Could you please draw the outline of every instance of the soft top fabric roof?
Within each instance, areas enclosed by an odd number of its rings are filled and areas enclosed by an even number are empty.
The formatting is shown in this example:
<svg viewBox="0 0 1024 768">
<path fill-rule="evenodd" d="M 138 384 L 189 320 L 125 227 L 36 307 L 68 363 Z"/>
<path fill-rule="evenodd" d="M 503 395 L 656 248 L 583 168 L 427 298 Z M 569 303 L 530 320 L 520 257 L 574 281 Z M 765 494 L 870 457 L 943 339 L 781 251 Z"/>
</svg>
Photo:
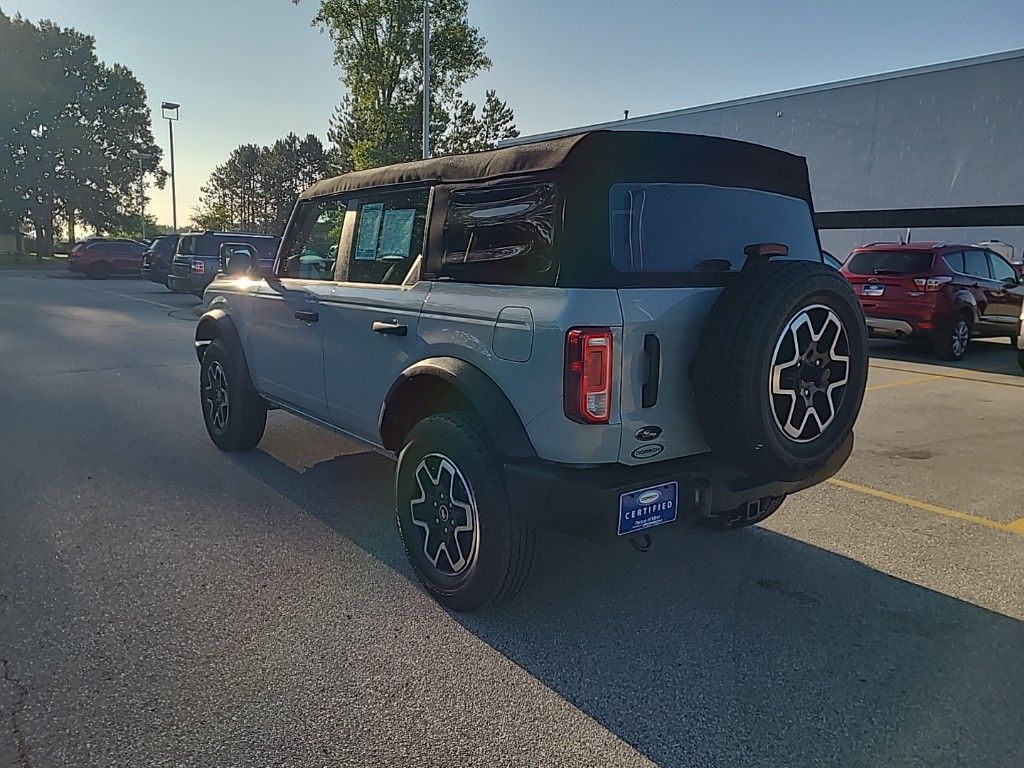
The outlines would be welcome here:
<svg viewBox="0 0 1024 768">
<path fill-rule="evenodd" d="M 757 179 L 780 192 L 810 199 L 805 159 L 782 151 L 735 140 L 689 134 L 636 131 L 595 131 L 468 154 L 440 157 L 355 172 L 321 181 L 302 192 L 300 200 L 378 187 L 415 183 L 444 183 L 483 181 L 535 172 L 559 171 L 593 183 L 603 178 L 628 178 L 635 170 L 645 176 L 652 171 L 667 178 L 744 186 Z"/>
</svg>

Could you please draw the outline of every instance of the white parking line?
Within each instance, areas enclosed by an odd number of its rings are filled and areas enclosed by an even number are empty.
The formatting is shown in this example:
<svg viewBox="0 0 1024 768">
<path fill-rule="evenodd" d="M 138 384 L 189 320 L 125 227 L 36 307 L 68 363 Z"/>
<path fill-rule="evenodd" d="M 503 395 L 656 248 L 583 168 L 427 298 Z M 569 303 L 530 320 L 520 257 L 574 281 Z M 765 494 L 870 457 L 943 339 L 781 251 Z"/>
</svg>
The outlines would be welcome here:
<svg viewBox="0 0 1024 768">
<path fill-rule="evenodd" d="M 151 300 L 114 291 L 110 291 L 91 286 L 82 286 L 96 291 L 119 296 L 133 300 L 153 305 L 172 310 L 182 309 L 186 309 L 189 307 L 182 307 L 174 306 Z"/>
</svg>

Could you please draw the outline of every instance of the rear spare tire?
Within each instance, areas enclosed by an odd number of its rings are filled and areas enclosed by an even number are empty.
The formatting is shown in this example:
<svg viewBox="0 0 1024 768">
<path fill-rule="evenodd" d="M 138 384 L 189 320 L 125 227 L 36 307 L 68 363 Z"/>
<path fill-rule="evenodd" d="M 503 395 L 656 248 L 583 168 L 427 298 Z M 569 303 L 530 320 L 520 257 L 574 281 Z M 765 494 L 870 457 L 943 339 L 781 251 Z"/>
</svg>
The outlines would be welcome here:
<svg viewBox="0 0 1024 768">
<path fill-rule="evenodd" d="M 867 333 L 861 309 L 850 285 L 839 273 L 823 264 L 803 261 L 758 261 L 748 264 L 722 292 L 706 320 L 695 363 L 694 380 L 698 415 L 705 439 L 715 455 L 752 476 L 791 481 L 800 480 L 822 469 L 845 444 L 862 405 L 868 365 Z"/>
</svg>

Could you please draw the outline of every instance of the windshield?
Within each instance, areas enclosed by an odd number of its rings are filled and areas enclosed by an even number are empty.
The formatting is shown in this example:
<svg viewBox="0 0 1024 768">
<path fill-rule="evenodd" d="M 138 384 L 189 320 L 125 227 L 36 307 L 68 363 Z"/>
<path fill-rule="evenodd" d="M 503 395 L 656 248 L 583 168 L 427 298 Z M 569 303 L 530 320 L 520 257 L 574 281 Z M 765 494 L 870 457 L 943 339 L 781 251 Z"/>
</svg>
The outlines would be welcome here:
<svg viewBox="0 0 1024 768">
<path fill-rule="evenodd" d="M 745 262 L 744 247 L 760 243 L 779 243 L 788 246 L 790 259 L 822 260 L 808 204 L 803 200 L 756 190 L 695 184 L 617 184 L 612 187 L 609 195 L 613 263 L 623 272 L 727 272 L 740 269 Z"/>
<path fill-rule="evenodd" d="M 934 257 L 930 251 L 863 251 L 854 254 L 846 265 L 846 269 L 849 273 L 857 275 L 891 275 L 896 276 L 921 273 L 931 269 Z"/>
</svg>

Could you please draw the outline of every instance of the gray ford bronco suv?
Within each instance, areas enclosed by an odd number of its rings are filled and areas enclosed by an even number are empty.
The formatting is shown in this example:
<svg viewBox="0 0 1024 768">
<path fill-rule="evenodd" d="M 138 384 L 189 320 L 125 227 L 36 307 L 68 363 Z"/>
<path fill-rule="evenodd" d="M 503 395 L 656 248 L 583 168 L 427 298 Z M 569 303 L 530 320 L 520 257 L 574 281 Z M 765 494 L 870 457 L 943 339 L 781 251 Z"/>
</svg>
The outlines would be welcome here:
<svg viewBox="0 0 1024 768">
<path fill-rule="evenodd" d="M 301 195 L 287 226 L 271 277 L 257 271 L 251 245 L 224 245 L 221 274 L 209 286 L 196 332 L 203 416 L 212 441 L 225 452 L 253 449 L 264 434 L 267 409 L 279 408 L 360 440 L 397 460 L 395 495 L 398 529 L 412 568 L 428 592 L 450 609 L 469 611 L 513 595 L 529 577 L 537 530 L 554 529 L 610 540 L 686 519 L 725 529 L 758 523 L 776 510 L 787 495 L 821 482 L 838 471 L 850 454 L 867 373 L 866 329 L 855 295 L 841 275 L 822 261 L 804 158 L 752 144 L 703 136 L 642 132 L 594 132 L 462 156 L 444 157 L 347 174 L 317 183 Z"/>
</svg>

